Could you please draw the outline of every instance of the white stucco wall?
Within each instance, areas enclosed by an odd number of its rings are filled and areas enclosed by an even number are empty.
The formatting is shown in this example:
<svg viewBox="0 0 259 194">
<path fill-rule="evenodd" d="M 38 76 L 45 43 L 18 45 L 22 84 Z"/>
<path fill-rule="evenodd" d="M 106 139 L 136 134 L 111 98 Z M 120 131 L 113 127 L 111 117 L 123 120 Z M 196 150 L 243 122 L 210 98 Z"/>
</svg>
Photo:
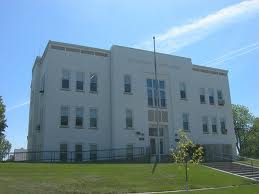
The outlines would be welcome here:
<svg viewBox="0 0 259 194">
<path fill-rule="evenodd" d="M 30 110 L 31 118 L 34 124 L 30 123 L 29 128 L 28 146 L 30 140 L 35 138 L 32 134 L 35 123 L 39 123 L 39 109 L 43 108 L 43 117 L 39 136 L 38 140 L 42 150 L 52 150 L 58 151 L 60 143 L 67 143 L 69 151 L 74 151 L 75 144 L 83 144 L 83 150 L 89 150 L 89 144 L 94 143 L 98 145 L 98 149 L 126 148 L 127 144 L 133 144 L 137 147 L 145 147 L 149 146 L 149 136 L 148 129 L 150 124 L 147 113 L 150 109 L 147 105 L 147 97 L 146 78 L 154 78 L 154 73 L 153 53 L 141 50 L 118 46 L 112 46 L 110 51 L 100 50 L 109 53 L 107 57 L 82 54 L 82 53 L 53 49 L 48 46 L 41 61 L 36 67 L 41 67 L 40 71 L 34 69 L 32 83 L 35 90 L 40 86 L 39 79 L 45 74 L 45 87 L 43 96 L 40 93 L 40 100 L 34 100 Z M 166 138 L 167 144 L 167 149 L 176 145 L 175 138 L 175 133 L 182 128 L 182 113 L 189 113 L 189 118 L 190 131 L 188 134 L 195 143 L 204 144 L 232 144 L 234 151 L 235 143 L 234 130 L 231 109 L 231 103 L 227 76 L 194 71 L 193 67 L 219 72 L 226 74 L 228 73 L 223 70 L 194 66 L 189 58 L 175 56 L 163 54 L 157 54 L 158 74 L 158 79 L 165 80 L 166 90 L 167 108 L 163 110 L 168 111 L 168 123 L 163 123 L 168 125 L 168 133 Z M 60 107 L 67 104 L 70 108 L 70 124 L 68 128 L 59 128 L 60 116 Z M 75 128 L 75 107 L 84 106 L 84 122 L 85 126 L 81 129 Z M 89 107 L 97 107 L 98 114 L 97 118 L 98 122 L 98 129 L 88 129 L 89 119 Z M 70 70 L 70 91 L 65 91 L 61 89 L 62 70 Z M 84 85 L 84 92 L 78 92 L 75 90 L 76 72 L 84 72 L 85 76 Z M 90 73 L 96 73 L 98 77 L 98 92 L 95 94 L 89 92 L 89 81 Z M 133 110 L 133 129 L 126 129 L 125 122 L 126 109 Z M 130 75 L 131 79 L 132 90 L 131 94 L 124 94 L 124 75 Z M 186 83 L 187 100 L 180 100 L 180 95 L 179 86 L 180 82 Z M 202 127 L 202 116 L 208 116 L 209 126 L 209 134 L 203 134 Z M 218 134 L 212 134 L 210 121 L 213 116 L 217 116 Z M 226 120 L 227 135 L 221 135 L 219 118 L 223 116 Z M 222 89 L 225 106 L 217 106 L 217 89 Z M 215 105 L 208 104 L 208 88 L 214 88 Z M 200 104 L 199 93 L 200 88 L 206 88 L 206 104 Z M 71 47 L 80 49 L 85 47 L 61 43 L 51 42 L 49 44 Z M 140 141 L 136 131 L 144 132 L 144 141 Z"/>
</svg>

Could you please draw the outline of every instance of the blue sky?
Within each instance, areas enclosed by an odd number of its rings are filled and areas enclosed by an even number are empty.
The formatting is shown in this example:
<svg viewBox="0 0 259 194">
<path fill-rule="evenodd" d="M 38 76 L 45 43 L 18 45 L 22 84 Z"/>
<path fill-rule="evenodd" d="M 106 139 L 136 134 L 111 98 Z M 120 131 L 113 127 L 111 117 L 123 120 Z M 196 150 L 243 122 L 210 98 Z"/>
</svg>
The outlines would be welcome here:
<svg viewBox="0 0 259 194">
<path fill-rule="evenodd" d="M 116 0 L 104 1 L 98 0 L 94 1 L 80 0 L 71 1 L 65 0 L 46 0 L 42 1 L 26 0 L 2 0 L 0 8 L 0 22 L 1 26 L 0 35 L 0 67 L 1 72 L 0 83 L 0 94 L 3 98 L 7 108 L 6 114 L 9 127 L 5 130 L 7 137 L 11 142 L 14 148 L 26 147 L 27 143 L 28 117 L 30 91 L 31 71 L 34 60 L 37 55 L 41 55 L 48 41 L 53 40 L 109 49 L 112 44 L 148 49 L 152 49 L 151 43 L 153 34 L 157 36 L 157 47 L 158 51 L 192 58 L 193 64 L 200 64 L 229 70 L 229 77 L 232 103 L 248 106 L 252 113 L 259 117 L 259 62 L 258 58 L 259 52 L 259 0 L 244 1 L 232 0 L 219 0 L 215 1 L 207 0 L 165 0 L 161 1 L 147 0 L 132 0 L 124 1 Z"/>
</svg>

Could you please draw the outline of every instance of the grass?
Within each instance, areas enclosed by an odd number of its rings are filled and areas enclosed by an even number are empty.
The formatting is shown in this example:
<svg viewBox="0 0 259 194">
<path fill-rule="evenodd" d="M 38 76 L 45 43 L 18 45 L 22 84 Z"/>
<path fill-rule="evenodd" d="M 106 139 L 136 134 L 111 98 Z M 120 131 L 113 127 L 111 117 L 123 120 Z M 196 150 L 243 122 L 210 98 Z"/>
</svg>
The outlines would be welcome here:
<svg viewBox="0 0 259 194">
<path fill-rule="evenodd" d="M 240 161 L 238 162 L 246 164 L 251 165 L 251 160 L 243 160 L 245 161 Z M 259 160 L 255 160 L 254 158 L 253 163 L 253 165 L 257 167 L 259 167 Z"/>
<path fill-rule="evenodd" d="M 258 194 L 259 192 L 259 185 L 257 184 L 253 184 L 255 185 L 244 185 L 232 188 L 216 189 L 212 190 L 200 191 L 193 191 L 189 193 L 191 194 Z M 173 194 L 169 192 L 167 193 L 160 193 L 163 194 Z M 184 192 L 180 192 L 177 194 L 186 193 Z"/>
<path fill-rule="evenodd" d="M 114 192 L 112 193 L 133 192 L 162 191 L 184 189 L 185 176 L 184 175 L 185 171 L 183 166 L 175 164 L 158 164 L 157 168 L 154 174 L 152 174 L 152 164 L 50 164 L 28 163 L 0 163 L 0 193 L 42 193 L 91 192 L 101 193 Z M 252 184 L 253 182 L 249 180 L 216 171 L 200 165 L 189 165 L 189 187 L 191 188 L 216 187 L 234 185 L 239 185 Z"/>
</svg>

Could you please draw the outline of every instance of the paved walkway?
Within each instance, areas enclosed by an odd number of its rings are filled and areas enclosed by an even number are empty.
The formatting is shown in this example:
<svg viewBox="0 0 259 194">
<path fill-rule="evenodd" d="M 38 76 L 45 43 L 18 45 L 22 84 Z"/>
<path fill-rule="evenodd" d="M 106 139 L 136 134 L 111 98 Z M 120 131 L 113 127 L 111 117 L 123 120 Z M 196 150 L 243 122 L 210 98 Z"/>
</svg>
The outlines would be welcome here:
<svg viewBox="0 0 259 194">
<path fill-rule="evenodd" d="M 189 192 L 200 191 L 214 190 L 223 189 L 229 188 L 240 187 L 238 186 L 225 186 L 223 187 L 210 187 L 206 188 L 194 189 L 190 189 L 188 190 Z M 155 194 L 170 193 L 177 193 L 186 192 L 186 190 L 170 190 L 168 191 L 163 191 L 151 192 L 147 192 L 137 193 L 140 194 Z M 134 194 L 136 194 L 135 192 Z"/>
</svg>

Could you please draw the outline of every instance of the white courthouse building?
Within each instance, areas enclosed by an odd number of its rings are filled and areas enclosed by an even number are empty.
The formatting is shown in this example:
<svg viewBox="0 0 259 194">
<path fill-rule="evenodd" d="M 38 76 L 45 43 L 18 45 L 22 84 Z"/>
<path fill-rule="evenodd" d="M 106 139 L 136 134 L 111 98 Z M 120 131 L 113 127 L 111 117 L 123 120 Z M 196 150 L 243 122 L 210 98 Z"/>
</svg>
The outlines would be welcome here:
<svg viewBox="0 0 259 194">
<path fill-rule="evenodd" d="M 80 152 L 89 151 L 90 158 L 98 158 L 97 150 L 124 148 L 128 154 L 133 152 L 133 148 L 138 147 L 149 148 L 151 154 L 168 155 L 170 149 L 176 146 L 179 129 L 183 129 L 194 143 L 205 145 L 207 154 L 222 155 L 236 154 L 235 147 L 235 140 L 228 76 L 228 72 L 224 70 L 201 66 L 192 64 L 191 59 L 167 54 L 157 53 L 157 69 L 159 93 L 159 100 L 155 99 L 155 88 L 157 83 L 154 78 L 154 57 L 153 52 L 114 45 L 108 50 L 57 42 L 50 40 L 42 56 L 36 58 L 32 71 L 30 108 L 28 138 L 28 151 L 55 151 L 65 153 L 57 156 L 64 160 L 68 157 L 66 153 L 71 151 L 79 154 L 79 159 L 85 160 Z M 159 130 L 157 130 L 155 110 L 159 105 Z"/>
</svg>

